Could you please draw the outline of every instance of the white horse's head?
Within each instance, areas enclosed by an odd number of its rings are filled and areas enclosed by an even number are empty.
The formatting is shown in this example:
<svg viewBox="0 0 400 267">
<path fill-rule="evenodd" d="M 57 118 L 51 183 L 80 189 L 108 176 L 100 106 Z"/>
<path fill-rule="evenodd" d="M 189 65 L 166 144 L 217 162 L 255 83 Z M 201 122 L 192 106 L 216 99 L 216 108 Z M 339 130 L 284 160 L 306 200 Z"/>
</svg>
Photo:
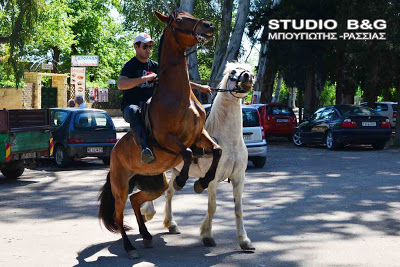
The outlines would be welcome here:
<svg viewBox="0 0 400 267">
<path fill-rule="evenodd" d="M 223 78 L 219 84 L 219 88 L 226 89 L 230 90 L 231 95 L 237 98 L 242 98 L 246 97 L 251 88 L 253 84 L 254 74 L 253 75 L 250 65 L 233 62 L 228 62 L 225 67 L 225 69 L 223 74 Z"/>
</svg>

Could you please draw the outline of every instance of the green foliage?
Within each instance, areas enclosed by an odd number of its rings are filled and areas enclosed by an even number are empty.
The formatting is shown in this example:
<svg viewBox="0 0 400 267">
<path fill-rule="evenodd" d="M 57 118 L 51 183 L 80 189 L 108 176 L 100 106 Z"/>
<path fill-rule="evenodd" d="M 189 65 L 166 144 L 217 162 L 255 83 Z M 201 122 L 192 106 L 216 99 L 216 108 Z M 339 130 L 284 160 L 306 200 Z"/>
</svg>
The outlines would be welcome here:
<svg viewBox="0 0 400 267">
<path fill-rule="evenodd" d="M 328 82 L 326 82 L 323 90 L 321 93 L 319 100 L 319 105 L 320 107 L 324 106 L 333 105 L 335 104 L 336 96 L 336 82 L 335 84 L 331 84 Z"/>
</svg>

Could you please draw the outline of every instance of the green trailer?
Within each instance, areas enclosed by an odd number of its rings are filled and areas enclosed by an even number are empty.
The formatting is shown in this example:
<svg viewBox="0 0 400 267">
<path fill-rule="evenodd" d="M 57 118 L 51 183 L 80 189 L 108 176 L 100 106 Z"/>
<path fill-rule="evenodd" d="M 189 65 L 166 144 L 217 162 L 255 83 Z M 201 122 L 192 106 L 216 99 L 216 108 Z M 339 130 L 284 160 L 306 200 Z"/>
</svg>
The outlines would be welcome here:
<svg viewBox="0 0 400 267">
<path fill-rule="evenodd" d="M 0 169 L 2 174 L 9 179 L 15 179 L 22 175 L 25 169 L 25 165 L 43 156 L 51 156 L 53 148 L 53 141 L 50 130 L 50 113 L 48 109 L 16 110 L 0 110 Z"/>
</svg>

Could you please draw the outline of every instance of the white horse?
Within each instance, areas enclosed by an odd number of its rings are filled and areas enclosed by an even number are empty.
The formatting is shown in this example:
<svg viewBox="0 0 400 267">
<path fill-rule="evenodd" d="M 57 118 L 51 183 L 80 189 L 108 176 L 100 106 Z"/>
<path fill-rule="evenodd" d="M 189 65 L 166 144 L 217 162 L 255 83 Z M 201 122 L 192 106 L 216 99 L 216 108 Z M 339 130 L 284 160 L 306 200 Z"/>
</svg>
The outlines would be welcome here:
<svg viewBox="0 0 400 267">
<path fill-rule="evenodd" d="M 205 124 L 205 128 L 211 136 L 217 140 L 222 149 L 222 155 L 216 172 L 215 179 L 208 185 L 208 213 L 201 226 L 201 235 L 204 246 L 216 246 L 212 232 L 212 220 L 213 216 L 216 211 L 216 197 L 217 183 L 229 179 L 233 187 L 233 194 L 235 205 L 235 212 L 236 226 L 238 242 L 242 250 L 251 251 L 255 250 L 248 237 L 243 222 L 242 199 L 242 193 L 245 180 L 245 171 L 247 167 L 248 159 L 248 152 L 243 139 L 243 131 L 241 99 L 247 96 L 248 92 L 236 92 L 230 91 L 239 87 L 241 77 L 249 75 L 251 83 L 254 76 L 249 66 L 237 63 L 227 63 L 224 72 L 224 76 L 218 88 L 229 89 L 229 91 L 217 93 L 209 115 Z M 169 187 L 166 193 L 166 200 L 164 226 L 168 229 L 170 233 L 180 233 L 177 224 L 173 219 L 171 203 L 175 190 L 173 185 L 173 181 L 180 172 L 183 166 L 183 162 L 173 169 L 171 178 L 169 182 Z M 212 162 L 212 158 L 199 158 L 197 163 L 191 163 L 189 171 L 189 176 L 194 177 L 204 177 Z M 144 216 L 145 220 L 151 220 L 155 213 L 155 210 L 152 202 L 147 202 L 141 207 L 141 212 Z"/>
</svg>

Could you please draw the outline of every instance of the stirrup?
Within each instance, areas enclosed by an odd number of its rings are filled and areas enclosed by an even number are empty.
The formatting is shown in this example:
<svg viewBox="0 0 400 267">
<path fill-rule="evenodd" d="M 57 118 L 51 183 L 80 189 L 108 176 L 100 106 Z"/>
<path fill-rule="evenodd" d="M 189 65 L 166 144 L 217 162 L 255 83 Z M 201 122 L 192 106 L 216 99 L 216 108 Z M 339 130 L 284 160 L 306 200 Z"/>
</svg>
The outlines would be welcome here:
<svg viewBox="0 0 400 267">
<path fill-rule="evenodd" d="M 156 161 L 156 159 L 153 153 L 150 148 L 146 147 L 146 148 L 142 150 L 141 158 L 141 162 L 145 164 L 154 164 Z"/>
</svg>

